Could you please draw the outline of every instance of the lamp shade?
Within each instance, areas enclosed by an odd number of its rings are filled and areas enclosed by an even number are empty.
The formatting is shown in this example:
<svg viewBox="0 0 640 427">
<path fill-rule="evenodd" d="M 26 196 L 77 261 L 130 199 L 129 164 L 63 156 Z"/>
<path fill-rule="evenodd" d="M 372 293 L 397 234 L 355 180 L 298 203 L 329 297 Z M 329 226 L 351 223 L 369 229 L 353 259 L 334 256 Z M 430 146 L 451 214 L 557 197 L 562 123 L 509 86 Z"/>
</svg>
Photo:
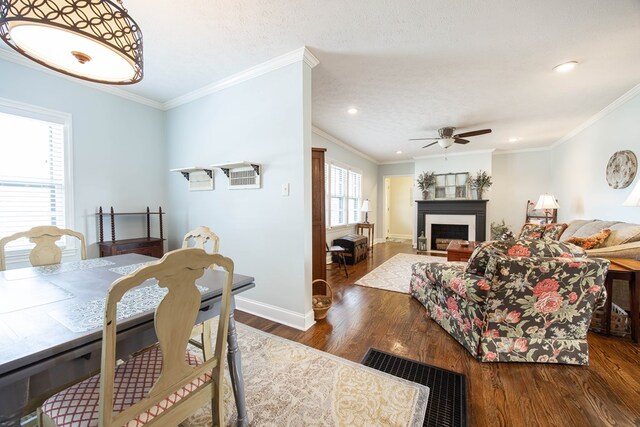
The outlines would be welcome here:
<svg viewBox="0 0 640 427">
<path fill-rule="evenodd" d="M 0 37 L 12 48 L 29 59 L 56 71 L 89 81 L 111 84 L 131 84 L 140 81 L 143 75 L 142 34 L 140 29 L 123 7 L 109 0 L 0 0 Z"/>
<path fill-rule="evenodd" d="M 640 180 L 638 180 L 634 188 L 630 194 L 625 200 L 623 203 L 623 206 L 640 206 Z"/>
<path fill-rule="evenodd" d="M 559 206 L 555 199 L 554 195 L 546 194 L 547 193 L 540 195 L 536 205 L 535 205 L 534 209 L 538 210 L 551 209 L 555 209 L 559 208 Z"/>
<path fill-rule="evenodd" d="M 361 212 L 369 212 L 369 201 L 370 200 L 366 199 L 362 202 L 362 205 L 360 209 Z"/>
</svg>

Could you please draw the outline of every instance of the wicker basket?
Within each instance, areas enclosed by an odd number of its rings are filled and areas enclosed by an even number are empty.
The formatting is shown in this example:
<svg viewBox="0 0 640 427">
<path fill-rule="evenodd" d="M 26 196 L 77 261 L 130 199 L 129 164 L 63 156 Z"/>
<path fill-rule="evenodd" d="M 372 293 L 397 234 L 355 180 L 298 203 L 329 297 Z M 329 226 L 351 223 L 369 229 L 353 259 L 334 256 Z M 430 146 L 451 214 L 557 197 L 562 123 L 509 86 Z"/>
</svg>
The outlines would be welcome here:
<svg viewBox="0 0 640 427">
<path fill-rule="evenodd" d="M 332 299 L 333 293 L 329 284 L 325 280 L 317 279 L 312 282 L 312 302 L 314 313 L 314 319 L 319 320 L 324 319 L 327 315 L 328 311 L 332 305 Z"/>
<path fill-rule="evenodd" d="M 626 337 L 631 335 L 631 328 L 629 314 L 623 309 L 617 305 L 612 303 L 611 314 L 610 334 L 621 337 Z M 594 311 L 590 326 L 591 331 L 603 333 L 605 332 L 604 322 L 605 316 L 605 312 L 604 308 Z"/>
</svg>

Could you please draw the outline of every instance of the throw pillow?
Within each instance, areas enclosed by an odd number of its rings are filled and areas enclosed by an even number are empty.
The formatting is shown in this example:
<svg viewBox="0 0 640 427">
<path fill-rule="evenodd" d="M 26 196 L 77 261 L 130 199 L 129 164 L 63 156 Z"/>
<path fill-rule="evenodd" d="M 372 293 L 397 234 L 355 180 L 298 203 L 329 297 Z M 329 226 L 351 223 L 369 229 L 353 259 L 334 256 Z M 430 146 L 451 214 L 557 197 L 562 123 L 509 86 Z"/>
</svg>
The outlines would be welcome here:
<svg viewBox="0 0 640 427">
<path fill-rule="evenodd" d="M 542 238 L 554 240 L 558 240 L 564 231 L 567 227 L 567 223 L 553 223 L 545 225 L 544 232 L 543 230 Z"/>
<path fill-rule="evenodd" d="M 543 234 L 545 230 L 545 226 L 540 224 L 527 223 L 524 224 L 518 237 L 519 238 L 538 239 L 542 238 Z"/>
<path fill-rule="evenodd" d="M 599 232 L 593 235 L 586 237 L 572 237 L 566 240 L 565 243 L 570 243 L 579 246 L 585 250 L 592 249 L 599 247 L 607 238 L 611 233 L 611 229 L 604 229 Z"/>
</svg>

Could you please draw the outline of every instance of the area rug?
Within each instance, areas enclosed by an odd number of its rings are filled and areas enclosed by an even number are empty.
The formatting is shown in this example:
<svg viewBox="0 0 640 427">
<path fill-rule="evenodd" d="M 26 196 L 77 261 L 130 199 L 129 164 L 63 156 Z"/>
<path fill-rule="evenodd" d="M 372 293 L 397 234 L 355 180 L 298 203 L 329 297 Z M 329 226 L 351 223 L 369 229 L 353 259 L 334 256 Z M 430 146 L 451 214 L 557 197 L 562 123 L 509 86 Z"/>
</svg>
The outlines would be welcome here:
<svg viewBox="0 0 640 427">
<path fill-rule="evenodd" d="M 429 400 L 424 420 L 424 427 L 439 427 L 443 426 L 454 427 L 465 427 L 467 423 L 466 379 L 464 375 L 387 353 L 376 349 L 370 348 L 362 360 L 362 364 L 396 376 L 428 386 L 430 390 Z"/>
<path fill-rule="evenodd" d="M 406 294 L 409 293 L 409 285 L 411 277 L 411 267 L 414 263 L 421 262 L 425 263 L 432 262 L 446 262 L 446 258 L 431 256 L 401 253 L 394 256 L 355 282 L 355 284 L 362 286 L 382 289 Z"/>
<path fill-rule="evenodd" d="M 429 388 L 329 354 L 237 323 L 238 338 L 242 356 L 242 365 L 246 389 L 246 396 L 250 425 L 259 426 L 422 426 L 429 396 Z M 225 425 L 234 425 L 237 415 L 228 372 L 225 387 Z M 209 404 L 181 425 L 185 427 L 199 427 L 212 426 Z"/>
</svg>

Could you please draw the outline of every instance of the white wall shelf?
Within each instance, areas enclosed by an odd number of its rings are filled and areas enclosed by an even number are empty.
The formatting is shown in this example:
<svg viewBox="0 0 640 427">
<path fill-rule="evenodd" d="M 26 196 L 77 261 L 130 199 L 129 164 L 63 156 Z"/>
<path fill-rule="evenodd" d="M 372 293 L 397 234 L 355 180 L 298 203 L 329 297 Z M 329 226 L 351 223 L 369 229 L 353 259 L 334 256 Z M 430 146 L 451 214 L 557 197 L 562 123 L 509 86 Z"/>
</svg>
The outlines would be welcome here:
<svg viewBox="0 0 640 427">
<path fill-rule="evenodd" d="M 229 180 L 229 189 L 253 189 L 261 187 L 261 165 L 255 162 L 243 161 L 236 162 L 231 162 L 214 165 L 210 167 L 221 169 Z"/>
<path fill-rule="evenodd" d="M 214 182 L 213 177 L 213 169 L 210 167 L 201 167 L 193 166 L 191 167 L 171 169 L 170 172 L 180 172 L 188 182 L 189 190 L 192 191 L 200 191 L 213 190 L 213 186 Z"/>
</svg>

